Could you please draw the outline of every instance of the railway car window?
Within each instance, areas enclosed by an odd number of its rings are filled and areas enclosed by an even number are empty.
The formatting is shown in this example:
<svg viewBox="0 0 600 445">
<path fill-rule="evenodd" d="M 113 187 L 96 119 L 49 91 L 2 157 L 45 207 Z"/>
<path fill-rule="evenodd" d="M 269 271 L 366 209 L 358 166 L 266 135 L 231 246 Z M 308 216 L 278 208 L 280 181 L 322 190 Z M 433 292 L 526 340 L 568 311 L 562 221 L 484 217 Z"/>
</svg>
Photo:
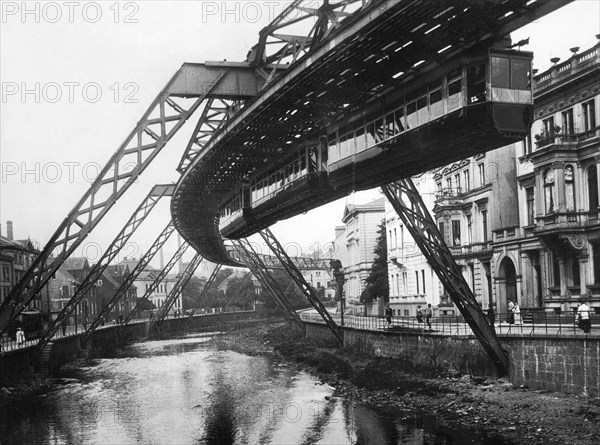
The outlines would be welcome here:
<svg viewBox="0 0 600 445">
<path fill-rule="evenodd" d="M 376 142 L 380 142 L 384 140 L 385 138 L 385 130 L 384 119 L 379 119 L 375 121 L 375 136 Z"/>
<path fill-rule="evenodd" d="M 367 148 L 371 147 L 371 146 L 375 145 L 376 142 L 375 137 L 375 124 L 373 123 L 367 124 L 366 143 Z"/>
<path fill-rule="evenodd" d="M 328 135 L 328 158 L 330 162 L 336 162 L 339 158 L 337 150 L 337 142 L 335 133 Z"/>
<path fill-rule="evenodd" d="M 394 113 L 391 113 L 386 116 L 386 133 L 388 138 L 393 136 L 399 133 L 397 124 L 394 118 Z"/>
<path fill-rule="evenodd" d="M 401 109 L 396 110 L 394 114 L 398 130 L 400 133 L 404 131 L 405 130 L 404 125 L 404 108 L 399 108 Z"/>
<path fill-rule="evenodd" d="M 343 159 L 347 157 L 349 153 L 348 148 L 348 135 L 344 135 L 339 138 L 340 154 L 340 159 Z"/>
<path fill-rule="evenodd" d="M 418 124 L 421 125 L 425 123 L 429 120 L 428 117 L 428 107 L 427 109 L 428 101 L 427 96 L 423 96 L 419 98 L 418 97 L 416 104 L 417 104 L 417 108 Z"/>
<path fill-rule="evenodd" d="M 366 148 L 366 144 L 365 131 L 364 127 L 362 127 L 356 131 L 356 152 L 360 152 L 364 150 Z"/>
<path fill-rule="evenodd" d="M 485 101 L 486 93 L 485 64 L 481 64 L 479 65 L 472 66 L 467 69 L 467 95 L 469 104 L 477 103 Z"/>
<path fill-rule="evenodd" d="M 511 61 L 511 87 L 515 89 L 519 89 L 526 90 L 530 88 L 530 61 L 526 59 L 512 58 Z"/>
<path fill-rule="evenodd" d="M 417 126 L 417 105 L 415 101 L 414 101 L 407 104 L 407 112 L 406 110 L 407 118 L 407 129 L 411 129 Z"/>
<path fill-rule="evenodd" d="M 317 172 L 318 170 L 318 147 L 314 146 L 316 147 L 310 147 L 309 150 L 309 172 Z"/>
<path fill-rule="evenodd" d="M 305 175 L 307 172 L 307 161 L 306 156 L 301 156 L 301 164 L 300 162 L 301 170 L 301 175 Z"/>
<path fill-rule="evenodd" d="M 439 88 L 429 93 L 430 115 L 431 120 L 440 117 L 443 113 L 442 90 L 443 89 Z"/>
<path fill-rule="evenodd" d="M 505 57 L 492 57 L 491 80 L 492 85 L 496 87 L 505 88 L 510 88 L 510 76 L 511 72 L 509 67 L 510 63 L 509 58 Z"/>
</svg>

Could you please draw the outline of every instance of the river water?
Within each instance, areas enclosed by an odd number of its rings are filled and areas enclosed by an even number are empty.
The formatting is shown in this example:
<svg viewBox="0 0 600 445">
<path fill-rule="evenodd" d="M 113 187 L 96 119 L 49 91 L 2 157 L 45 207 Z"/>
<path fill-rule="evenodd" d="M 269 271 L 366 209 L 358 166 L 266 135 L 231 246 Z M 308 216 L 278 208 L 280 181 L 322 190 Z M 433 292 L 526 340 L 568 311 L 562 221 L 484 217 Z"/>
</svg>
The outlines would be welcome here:
<svg viewBox="0 0 600 445">
<path fill-rule="evenodd" d="M 120 351 L 115 358 L 94 360 L 92 365 L 78 370 L 77 378 L 61 379 L 46 393 L 0 407 L 0 444 L 309 444 L 461 444 L 470 443 L 501 444 L 497 440 L 478 436 L 469 431 L 442 431 L 433 419 L 402 420 L 402 415 L 372 409 L 348 398 L 337 396 L 334 389 L 292 365 L 264 356 L 249 356 L 230 351 L 217 350 L 210 341 L 212 337 L 199 335 L 176 339 L 138 343 Z"/>
</svg>

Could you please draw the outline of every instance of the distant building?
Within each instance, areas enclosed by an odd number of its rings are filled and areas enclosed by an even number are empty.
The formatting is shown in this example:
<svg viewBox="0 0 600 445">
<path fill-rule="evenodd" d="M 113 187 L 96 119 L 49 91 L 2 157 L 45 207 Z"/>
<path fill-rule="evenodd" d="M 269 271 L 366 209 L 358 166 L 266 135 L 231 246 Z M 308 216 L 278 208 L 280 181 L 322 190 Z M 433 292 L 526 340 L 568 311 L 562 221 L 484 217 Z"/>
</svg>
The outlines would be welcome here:
<svg viewBox="0 0 600 445">
<path fill-rule="evenodd" d="M 369 203 L 360 205 L 347 204 L 342 218 L 343 226 L 336 226 L 336 237 L 333 243 L 333 258 L 338 259 L 342 262 L 346 282 L 344 288 L 346 303 L 346 310 L 352 313 L 360 314 L 364 313 L 364 306 L 360 301 L 360 296 L 364 289 L 364 282 L 369 274 L 374 257 L 374 250 L 376 243 L 378 226 L 384 218 L 385 214 L 384 198 L 380 198 Z"/>
</svg>

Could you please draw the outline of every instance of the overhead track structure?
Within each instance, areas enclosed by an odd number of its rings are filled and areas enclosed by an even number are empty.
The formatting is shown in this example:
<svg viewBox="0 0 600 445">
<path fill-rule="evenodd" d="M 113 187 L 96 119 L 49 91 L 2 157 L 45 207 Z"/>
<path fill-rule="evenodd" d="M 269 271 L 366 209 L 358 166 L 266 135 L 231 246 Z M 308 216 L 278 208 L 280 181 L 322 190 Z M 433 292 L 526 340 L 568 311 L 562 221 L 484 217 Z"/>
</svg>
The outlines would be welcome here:
<svg viewBox="0 0 600 445">
<path fill-rule="evenodd" d="M 0 332 L 4 332 L 8 326 L 29 304 L 58 269 L 92 231 L 117 201 L 130 187 L 201 104 L 216 98 L 230 98 L 234 100 L 242 100 L 255 96 L 261 89 L 265 79 L 258 71 L 247 63 L 228 64 L 224 62 L 184 63 L 154 100 L 132 131 L 102 169 L 97 177 L 57 229 L 21 280 L 12 290 L 0 306 Z"/>
<path fill-rule="evenodd" d="M 425 86 L 449 61 L 458 63 L 463 56 L 489 48 L 520 27 L 567 4 L 549 0 L 489 0 L 478 2 L 463 0 L 448 2 L 420 0 L 375 0 L 362 2 L 339 1 L 307 2 L 295 1 L 261 33 L 259 42 L 250 53 L 247 62 L 261 71 L 269 63 L 277 70 L 269 75 L 258 95 L 245 101 L 244 106 L 222 123 L 183 172 L 171 204 L 173 219 L 180 234 L 209 260 L 228 265 L 237 265 L 226 249 L 219 228 L 221 204 L 243 184 L 250 184 L 257 171 L 283 166 L 297 150 L 319 138 L 333 125 L 352 125 L 364 117 L 366 109 L 386 110 L 389 94 Z M 400 174 L 412 175 L 433 168 L 432 159 L 438 166 L 449 162 L 452 156 L 469 156 L 468 146 L 465 152 L 445 150 L 433 158 L 420 158 L 418 149 L 410 152 L 416 155 Z M 301 17 L 320 23 L 311 35 L 282 32 L 286 23 L 299 26 Z M 347 190 L 329 189 L 313 201 L 315 207 L 345 195 Z M 355 183 L 355 189 L 365 188 L 367 184 Z M 382 150 L 392 150 L 391 146 L 382 143 Z M 291 61 L 286 70 L 281 67 L 285 61 Z M 509 137 L 494 142 L 507 144 Z M 291 213 L 279 215 L 280 219 L 295 214 Z M 487 150 L 480 141 L 478 150 Z M 326 25 L 326 32 L 317 30 Z"/>
<path fill-rule="evenodd" d="M 179 272 L 176 283 L 167 296 L 167 297 L 151 321 L 151 325 L 162 322 L 175 302 L 179 297 L 203 259 L 203 257 L 197 253 L 187 265 L 184 271 Z"/>
<path fill-rule="evenodd" d="M 139 206 L 134 212 L 121 231 L 112 242 L 97 263 L 93 265 L 90 271 L 77 288 L 72 296 L 53 321 L 51 321 L 48 327 L 42 334 L 38 343 L 38 350 L 41 351 L 59 329 L 62 324 L 65 323 L 69 316 L 97 283 L 108 266 L 117 256 L 122 248 L 127 244 L 134 233 L 155 207 L 162 197 L 172 195 L 174 187 L 171 185 L 155 185 Z"/>
<path fill-rule="evenodd" d="M 184 241 L 179 247 L 165 266 L 158 274 L 145 292 L 143 296 L 139 298 L 135 306 L 125 318 L 122 325 L 126 325 L 131 321 L 138 311 L 141 311 L 151 295 L 153 294 L 158 286 L 165 278 L 171 270 L 180 260 L 189 247 L 189 245 Z"/>
<path fill-rule="evenodd" d="M 167 225 L 156 239 L 152 245 L 126 277 L 124 279 L 114 294 L 98 315 L 84 333 L 81 338 L 81 343 L 85 343 L 93 333 L 104 321 L 108 315 L 118 303 L 123 296 L 127 293 L 134 284 L 141 272 L 148 266 L 150 262 L 163 247 L 175 230 L 174 226 L 170 220 Z"/>
<path fill-rule="evenodd" d="M 296 284 L 320 315 L 341 344 L 343 345 L 343 332 L 338 326 L 316 294 L 314 290 L 306 281 L 304 277 L 288 255 L 283 247 L 268 228 L 261 231 L 260 235 L 281 262 L 283 266 Z"/>
<path fill-rule="evenodd" d="M 437 227 L 435 222 L 424 203 L 419 192 L 411 179 L 403 179 L 382 187 L 383 191 L 414 240 L 438 277 L 440 281 L 482 345 L 495 364 L 500 374 L 506 374 L 508 370 L 508 358 L 486 316 L 479 305 Z"/>
<path fill-rule="evenodd" d="M 286 297 L 285 294 L 263 260 L 264 255 L 259 255 L 255 250 L 251 243 L 246 239 L 234 240 L 234 244 L 237 248 L 238 253 L 244 262 L 271 297 L 277 308 L 283 317 L 287 320 L 296 324 L 305 335 L 306 327 L 300 317 Z"/>
<path fill-rule="evenodd" d="M 206 283 L 200 294 L 196 300 L 194 307 L 191 310 L 187 318 L 186 327 L 188 326 L 195 314 L 199 309 L 201 304 L 208 293 L 209 290 L 211 289 L 215 282 L 218 274 L 221 269 L 222 265 L 218 264 L 213 270 Z"/>
</svg>

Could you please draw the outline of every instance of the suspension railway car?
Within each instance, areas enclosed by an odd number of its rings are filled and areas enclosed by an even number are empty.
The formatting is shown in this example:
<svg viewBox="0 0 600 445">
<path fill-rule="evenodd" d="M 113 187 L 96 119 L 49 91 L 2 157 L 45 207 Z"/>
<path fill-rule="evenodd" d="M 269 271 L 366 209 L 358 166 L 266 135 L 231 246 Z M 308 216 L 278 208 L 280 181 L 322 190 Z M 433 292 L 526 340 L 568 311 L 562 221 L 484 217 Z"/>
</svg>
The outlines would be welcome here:
<svg viewBox="0 0 600 445">
<path fill-rule="evenodd" d="M 533 118 L 533 97 L 531 83 L 531 52 L 491 49 L 485 53 L 456 59 L 442 68 L 420 77 L 418 85 L 407 84 L 390 93 L 377 104 L 367 104 L 350 118 L 321 130 L 328 135 L 315 135 L 313 140 L 300 145 L 294 155 L 278 166 L 256 172 L 249 182 L 241 185 L 221 203 L 220 231 L 223 236 L 233 238 L 247 236 L 282 219 L 288 218 L 357 190 L 372 188 L 480 153 L 522 140 L 528 134 Z"/>
</svg>

